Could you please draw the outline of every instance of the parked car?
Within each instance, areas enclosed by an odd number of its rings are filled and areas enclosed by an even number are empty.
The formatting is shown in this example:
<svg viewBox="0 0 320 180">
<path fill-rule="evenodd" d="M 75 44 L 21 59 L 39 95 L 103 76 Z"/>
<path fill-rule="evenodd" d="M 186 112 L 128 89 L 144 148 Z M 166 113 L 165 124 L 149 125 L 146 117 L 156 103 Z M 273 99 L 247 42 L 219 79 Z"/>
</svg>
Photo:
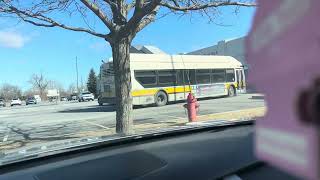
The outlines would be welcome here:
<svg viewBox="0 0 320 180">
<path fill-rule="evenodd" d="M 62 97 L 61 96 L 60 101 L 68 101 L 67 97 Z"/>
<path fill-rule="evenodd" d="M 28 99 L 27 97 L 26 104 L 26 105 L 35 104 L 37 104 L 37 100 L 33 97 L 29 97 Z"/>
<path fill-rule="evenodd" d="M 13 98 L 15 99 L 12 99 L 10 104 L 11 106 L 20 105 L 18 106 L 22 105 L 22 103 L 20 99 L 18 98 Z"/>
<path fill-rule="evenodd" d="M 0 99 L 0 107 L 5 107 L 6 106 L 5 101 L 4 99 Z"/>
<path fill-rule="evenodd" d="M 88 92 L 83 92 L 85 93 L 81 93 L 79 97 L 79 102 L 86 101 L 94 101 L 94 95 L 92 93 Z"/>
<path fill-rule="evenodd" d="M 78 100 L 78 95 L 74 94 L 70 96 L 69 101 L 74 101 Z"/>
</svg>

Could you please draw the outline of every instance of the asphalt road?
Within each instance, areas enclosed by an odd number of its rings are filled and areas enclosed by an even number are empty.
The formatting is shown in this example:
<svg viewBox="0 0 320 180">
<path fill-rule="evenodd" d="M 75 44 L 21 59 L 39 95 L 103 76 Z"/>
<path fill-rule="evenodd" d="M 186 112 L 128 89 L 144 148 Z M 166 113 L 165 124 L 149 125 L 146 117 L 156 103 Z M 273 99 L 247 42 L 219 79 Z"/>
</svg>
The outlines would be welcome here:
<svg viewBox="0 0 320 180">
<path fill-rule="evenodd" d="M 98 106 L 96 101 L 92 102 L 62 102 L 57 104 L 53 103 L 49 105 L 42 105 L 12 107 L 0 108 L 0 149 L 5 150 L 30 145 L 31 142 L 44 142 L 74 138 L 81 132 L 90 132 L 101 131 L 105 129 L 109 129 L 115 126 L 115 111 L 113 106 Z M 243 94 L 236 97 L 226 98 L 215 98 L 200 100 L 200 115 L 210 114 L 238 110 L 264 106 L 264 100 L 260 99 L 251 99 L 252 95 L 248 94 Z M 184 102 L 180 102 L 161 107 L 155 107 L 151 106 L 145 107 L 135 107 L 133 115 L 134 123 L 152 123 L 186 117 L 186 113 L 183 107 Z"/>
</svg>

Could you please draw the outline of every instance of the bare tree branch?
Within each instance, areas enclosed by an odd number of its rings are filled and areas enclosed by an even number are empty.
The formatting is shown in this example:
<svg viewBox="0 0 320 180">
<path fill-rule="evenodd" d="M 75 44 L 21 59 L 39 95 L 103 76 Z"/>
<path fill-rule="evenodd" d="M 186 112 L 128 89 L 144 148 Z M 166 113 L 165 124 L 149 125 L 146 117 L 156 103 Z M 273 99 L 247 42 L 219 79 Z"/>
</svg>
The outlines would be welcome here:
<svg viewBox="0 0 320 180">
<path fill-rule="evenodd" d="M 22 94 L 22 89 L 21 91 L 20 87 L 14 85 L 8 84 L 7 83 L 2 85 L 1 84 L 0 91 L 0 98 L 3 98 L 8 101 L 14 98 L 20 98 Z"/>
<path fill-rule="evenodd" d="M 38 75 L 37 74 L 33 74 L 30 79 L 29 82 L 33 87 L 39 91 L 41 98 L 44 98 L 44 93 L 47 88 L 49 84 L 49 81 L 46 79 L 45 78 L 42 73 Z"/>
<path fill-rule="evenodd" d="M 241 6 L 252 7 L 256 6 L 256 3 L 240 2 L 225 1 L 219 1 L 207 3 L 203 3 L 201 4 L 197 2 L 198 3 L 193 3 L 192 5 L 182 6 L 177 6 L 176 3 L 178 3 L 174 0 L 172 1 L 175 1 L 174 4 L 169 3 L 165 2 L 161 2 L 160 5 L 173 10 L 178 11 L 186 11 L 199 10 L 213 7 L 230 6 Z"/>
<path fill-rule="evenodd" d="M 98 33 L 94 31 L 87 29 L 79 27 L 74 27 L 68 26 L 64 24 L 58 22 L 48 17 L 46 17 L 41 14 L 37 13 L 37 14 L 26 11 L 20 10 L 12 6 L 9 6 L 8 9 L 6 9 L 0 8 L 0 12 L 4 12 L 12 14 L 16 14 L 19 18 L 26 22 L 37 26 L 46 27 L 58 27 L 69 30 L 81 32 L 85 32 L 95 36 L 103 38 L 107 40 L 108 42 L 110 39 L 110 35 L 108 34 L 104 34 Z M 38 21 L 33 21 L 36 20 Z"/>
<path fill-rule="evenodd" d="M 175 0 L 171 0 L 174 4 L 176 7 L 180 7 L 179 3 Z"/>
<path fill-rule="evenodd" d="M 87 7 L 102 21 L 110 30 L 112 33 L 115 29 L 114 25 L 115 26 L 107 17 L 99 8 L 98 6 L 93 3 L 92 3 L 88 0 L 81 0 L 82 3 Z"/>
<path fill-rule="evenodd" d="M 114 0 L 102 0 L 105 2 L 110 5 L 111 8 L 116 8 L 114 9 L 118 8 L 116 2 L 115 4 Z"/>
<path fill-rule="evenodd" d="M 157 18 L 153 20 L 156 21 L 166 17 L 169 15 L 174 13 L 174 11 L 171 11 L 170 9 L 170 11 L 160 15 L 157 17 L 155 17 Z"/>
<path fill-rule="evenodd" d="M 141 9 L 143 7 L 144 1 L 145 0 L 136 0 L 135 3 L 135 7 L 139 9 Z"/>
<path fill-rule="evenodd" d="M 91 31 L 95 31 L 94 30 L 89 23 L 87 19 L 87 16 L 84 9 L 82 8 L 81 7 L 78 3 L 75 3 L 75 5 L 82 18 L 84 22 Z"/>
<path fill-rule="evenodd" d="M 158 6 L 153 10 L 155 11 L 153 11 L 142 19 L 137 28 L 135 31 L 138 32 L 140 31 L 152 22 L 155 21 L 158 11 L 160 8 L 160 6 Z"/>
<path fill-rule="evenodd" d="M 143 22 L 147 24 L 146 25 L 153 21 L 154 20 L 150 21 L 152 19 L 151 16 L 155 16 L 157 14 L 157 12 L 159 9 L 158 5 L 160 4 L 161 0 L 151 0 L 141 8 L 137 7 L 135 7 L 135 10 L 133 15 L 126 25 L 122 30 L 126 33 L 128 33 L 134 36 L 138 31 L 136 30 L 141 30 L 144 26 L 145 25 L 139 25 L 142 19 L 146 18 L 146 21 L 149 23 Z M 156 14 L 155 15 L 151 15 L 154 14 Z M 140 26 L 140 28 L 138 27 Z M 147 20 L 148 19 L 150 20 Z M 148 22 L 149 21 L 151 22 Z"/>
<path fill-rule="evenodd" d="M 127 9 L 128 11 L 135 7 L 136 3 L 136 0 L 134 0 L 129 4 L 127 5 Z"/>
</svg>

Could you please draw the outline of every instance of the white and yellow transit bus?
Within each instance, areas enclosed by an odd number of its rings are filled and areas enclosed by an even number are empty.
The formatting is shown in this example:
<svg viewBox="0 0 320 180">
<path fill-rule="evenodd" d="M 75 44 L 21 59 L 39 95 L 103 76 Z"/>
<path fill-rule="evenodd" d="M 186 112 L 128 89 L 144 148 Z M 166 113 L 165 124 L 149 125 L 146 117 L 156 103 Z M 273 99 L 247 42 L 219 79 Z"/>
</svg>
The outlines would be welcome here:
<svg viewBox="0 0 320 180">
<path fill-rule="evenodd" d="M 130 64 L 132 80 L 132 88 L 133 104 L 138 105 L 155 104 L 161 106 L 173 101 L 183 100 L 187 98 L 188 93 L 191 92 L 198 98 L 224 96 L 235 96 L 238 92 L 245 92 L 246 86 L 243 66 L 239 61 L 232 57 L 228 56 L 213 56 L 191 55 L 177 55 L 155 54 L 130 54 Z M 100 93 L 98 100 L 99 104 L 108 103 L 115 104 L 115 89 L 113 67 L 112 61 L 103 64 L 100 68 L 100 81 L 99 85 Z"/>
</svg>

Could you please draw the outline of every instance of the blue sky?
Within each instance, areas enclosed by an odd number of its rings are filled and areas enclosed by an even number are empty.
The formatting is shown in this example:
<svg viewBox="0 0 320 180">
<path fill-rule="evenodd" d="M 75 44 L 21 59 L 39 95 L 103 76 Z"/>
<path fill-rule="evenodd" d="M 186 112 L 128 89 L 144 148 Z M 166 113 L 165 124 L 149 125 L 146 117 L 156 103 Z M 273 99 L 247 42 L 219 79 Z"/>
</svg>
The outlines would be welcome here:
<svg viewBox="0 0 320 180">
<path fill-rule="evenodd" d="M 33 73 L 43 73 L 48 79 L 58 81 L 66 88 L 72 83 L 76 83 L 75 62 L 75 58 L 78 57 L 79 74 L 79 78 L 86 82 L 90 68 L 94 68 L 97 73 L 102 59 L 107 59 L 111 57 L 111 49 L 108 43 L 103 40 L 84 33 L 73 32 L 57 28 L 48 28 L 36 27 L 28 24 L 15 22 L 13 19 L 0 19 L 0 62 L 1 66 L 0 75 L 0 84 L 7 83 L 20 86 L 24 91 L 30 88 L 28 81 Z M 153 45 L 158 47 L 167 53 L 174 54 L 188 52 L 215 44 L 219 40 L 234 38 L 246 35 L 250 27 L 255 8 L 240 8 L 239 14 L 235 14 L 230 8 L 222 8 L 220 17 L 212 23 L 208 23 L 208 19 L 199 15 L 188 15 L 184 16 L 174 15 L 169 15 L 153 23 L 139 33 L 133 41 L 133 45 Z M 60 19 L 74 22 L 81 25 L 80 18 L 76 17 L 72 19 L 68 18 L 60 17 Z M 96 29 L 103 30 L 102 26 L 96 25 Z M 223 26 L 216 24 L 223 23 Z"/>
</svg>

